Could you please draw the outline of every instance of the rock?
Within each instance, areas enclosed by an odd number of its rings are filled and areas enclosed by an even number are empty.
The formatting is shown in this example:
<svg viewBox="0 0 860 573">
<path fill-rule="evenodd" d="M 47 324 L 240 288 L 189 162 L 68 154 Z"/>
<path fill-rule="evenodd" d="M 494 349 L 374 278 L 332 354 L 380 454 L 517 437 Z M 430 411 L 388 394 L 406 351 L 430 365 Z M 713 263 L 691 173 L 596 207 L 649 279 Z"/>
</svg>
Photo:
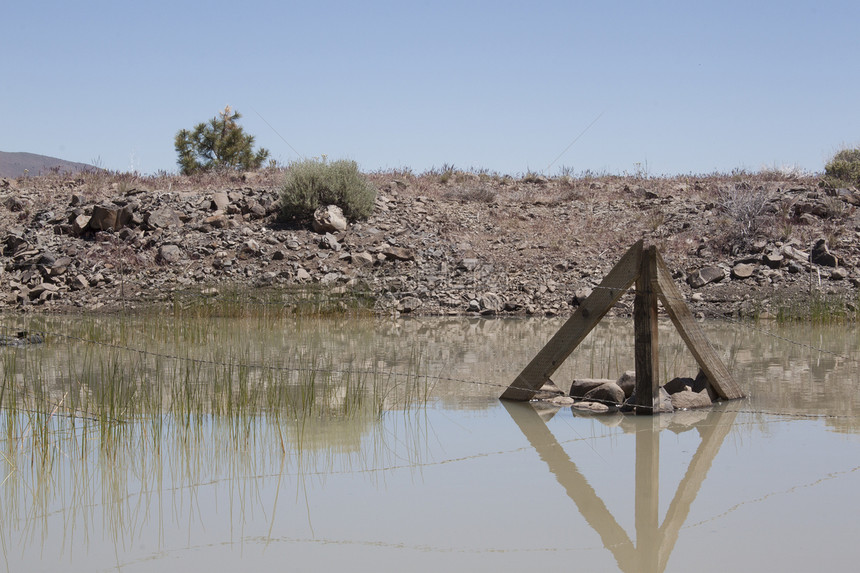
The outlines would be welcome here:
<svg viewBox="0 0 860 573">
<path fill-rule="evenodd" d="M 586 392 L 582 399 L 589 401 L 596 401 L 613 403 L 619 405 L 624 402 L 625 394 L 624 392 L 614 381 L 603 384 Z"/>
<path fill-rule="evenodd" d="M 468 303 L 466 311 L 471 312 L 480 312 L 481 310 L 480 302 L 478 300 L 474 299 Z"/>
<path fill-rule="evenodd" d="M 539 399 L 549 399 L 561 396 L 565 393 L 551 380 L 547 380 L 541 388 L 535 394 L 534 398 Z"/>
<path fill-rule="evenodd" d="M 390 260 L 411 261 L 415 259 L 414 252 L 410 249 L 402 247 L 398 247 L 388 246 L 383 249 L 381 254 L 385 255 L 385 258 Z"/>
<path fill-rule="evenodd" d="M 580 398 L 584 397 L 587 392 L 604 384 L 609 383 L 615 383 L 615 380 L 609 379 L 594 379 L 585 378 L 574 380 L 568 393 L 571 396 Z"/>
<path fill-rule="evenodd" d="M 848 274 L 847 270 L 841 267 L 839 268 L 835 268 L 831 271 L 830 275 L 830 279 L 835 281 L 842 280 L 847 278 Z"/>
<path fill-rule="evenodd" d="M 352 253 L 350 259 L 355 266 L 361 267 L 372 266 L 374 262 L 373 256 L 366 252 Z"/>
<path fill-rule="evenodd" d="M 318 208 L 313 215 L 312 227 L 316 233 L 332 233 L 346 231 L 348 224 L 341 208 L 335 205 L 329 205 L 327 206 Z"/>
<path fill-rule="evenodd" d="M 770 268 L 773 269 L 779 269 L 782 265 L 784 261 L 784 255 L 777 253 L 768 253 L 762 257 L 762 262 Z"/>
<path fill-rule="evenodd" d="M 89 283 L 85 276 L 81 274 L 77 274 L 69 285 L 72 289 L 76 290 L 80 290 L 85 289 L 90 287 Z"/>
<path fill-rule="evenodd" d="M 700 288 L 708 284 L 721 281 L 725 278 L 725 273 L 722 268 L 715 266 L 710 266 L 697 270 L 688 277 L 688 284 L 693 288 Z"/>
<path fill-rule="evenodd" d="M 179 246 L 172 244 L 164 244 L 159 249 L 157 259 L 163 263 L 172 264 L 179 262 L 182 258 L 182 252 Z"/>
<path fill-rule="evenodd" d="M 741 280 L 748 278 L 753 274 L 755 270 L 755 266 L 751 264 L 741 263 L 736 265 L 732 268 L 731 275 L 732 279 Z"/>
<path fill-rule="evenodd" d="M 230 200 L 226 192 L 215 192 L 212 199 L 211 204 L 211 209 L 219 211 L 226 212 L 226 211 L 230 204 Z"/>
<path fill-rule="evenodd" d="M 97 205 L 93 207 L 93 212 L 89 222 L 89 228 L 95 231 L 104 231 L 119 230 L 122 226 L 121 219 L 119 215 L 121 209 L 119 207 L 106 205 Z"/>
<path fill-rule="evenodd" d="M 25 203 L 19 197 L 9 196 L 3 203 L 8 210 L 12 212 L 22 212 L 25 208 Z"/>
<path fill-rule="evenodd" d="M 826 240 L 823 238 L 819 238 L 815 243 L 810 254 L 810 262 L 820 266 L 837 267 L 839 263 L 838 258 L 830 252 Z"/>
<path fill-rule="evenodd" d="M 248 239 L 242 243 L 241 250 L 242 253 L 255 256 L 261 254 L 262 248 L 256 240 L 252 239 Z"/>
<path fill-rule="evenodd" d="M 147 214 L 144 220 L 148 226 L 154 229 L 160 228 L 165 229 L 181 226 L 181 222 L 177 212 L 170 208 L 165 207 L 163 208 L 155 209 Z"/>
<path fill-rule="evenodd" d="M 399 311 L 405 313 L 410 313 L 415 311 L 423 306 L 423 301 L 417 297 L 411 296 L 410 297 L 406 297 L 399 302 L 398 309 Z"/>
<path fill-rule="evenodd" d="M 670 413 L 674 411 L 674 407 L 670 396 L 665 390 L 662 386 L 659 391 L 657 411 L 654 413 Z"/>
<path fill-rule="evenodd" d="M 504 301 L 499 295 L 491 292 L 487 292 L 482 295 L 479 301 L 480 309 L 495 312 L 500 312 L 504 306 Z"/>
<path fill-rule="evenodd" d="M 629 398 L 633 393 L 635 386 L 635 371 L 625 371 L 619 378 L 616 383 L 624 392 L 625 398 Z"/>
<path fill-rule="evenodd" d="M 341 250 L 341 246 L 336 237 L 330 233 L 325 233 L 320 240 L 319 244 L 320 248 L 334 250 L 332 251 L 338 252 Z"/>
<path fill-rule="evenodd" d="M 301 267 L 299 267 L 296 272 L 296 280 L 300 282 L 305 282 L 310 280 L 311 276 L 307 270 Z"/>
<path fill-rule="evenodd" d="M 556 406 L 565 407 L 572 406 L 575 404 L 575 400 L 573 398 L 566 396 L 556 396 L 547 400 Z"/>
<path fill-rule="evenodd" d="M 571 408 L 577 410 L 592 413 L 605 413 L 609 412 L 610 408 L 608 405 L 601 403 L 597 402 L 585 401 L 576 402 L 570 406 Z"/>
<path fill-rule="evenodd" d="M 585 300 L 592 294 L 593 290 L 588 287 L 578 288 L 574 293 L 574 296 L 572 302 L 574 306 L 578 306 L 584 303 Z"/>
<path fill-rule="evenodd" d="M 681 410 L 699 408 L 711 406 L 712 402 L 706 390 L 699 392 L 694 392 L 688 388 L 682 391 L 671 394 L 671 402 L 674 409 Z"/>
<path fill-rule="evenodd" d="M 83 214 L 82 214 L 75 217 L 72 221 L 72 232 L 76 235 L 81 235 L 88 228 L 91 217 Z"/>
<path fill-rule="evenodd" d="M 670 395 L 686 390 L 684 389 L 695 388 L 698 392 L 705 387 L 703 386 L 697 385 L 695 379 L 688 377 L 676 377 L 666 383 L 663 387 Z"/>
<path fill-rule="evenodd" d="M 72 262 L 71 258 L 67 256 L 63 256 L 55 260 L 50 267 L 50 272 L 51 276 L 58 276 L 64 274 L 69 266 Z"/>
</svg>

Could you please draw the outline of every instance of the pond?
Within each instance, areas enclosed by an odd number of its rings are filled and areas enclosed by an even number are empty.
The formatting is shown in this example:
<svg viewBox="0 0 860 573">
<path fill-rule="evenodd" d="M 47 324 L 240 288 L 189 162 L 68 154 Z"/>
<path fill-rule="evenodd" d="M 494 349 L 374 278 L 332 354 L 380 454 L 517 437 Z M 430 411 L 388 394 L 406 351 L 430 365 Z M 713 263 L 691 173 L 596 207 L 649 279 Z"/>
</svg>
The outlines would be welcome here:
<svg viewBox="0 0 860 573">
<path fill-rule="evenodd" d="M 586 415 L 574 410 L 498 401 L 499 395 L 564 321 L 555 319 L 177 319 L 168 314 L 162 317 L 4 317 L 4 327 L 45 331 L 46 343 L 20 348 L 0 347 L 0 545 L 3 571 L 67 571 L 322 570 L 515 571 L 544 566 L 596 571 L 742 571 L 852 568 L 860 558 L 855 530 L 860 493 L 860 420 L 857 403 L 859 331 L 852 326 L 784 326 L 713 321 L 703 324 L 704 332 L 749 397 L 702 410 L 655 416 Z M 633 366 L 633 321 L 603 320 L 553 378 L 563 389 L 576 377 L 616 377 Z M 665 378 L 695 375 L 696 365 L 669 322 L 660 323 L 660 370 Z"/>
</svg>

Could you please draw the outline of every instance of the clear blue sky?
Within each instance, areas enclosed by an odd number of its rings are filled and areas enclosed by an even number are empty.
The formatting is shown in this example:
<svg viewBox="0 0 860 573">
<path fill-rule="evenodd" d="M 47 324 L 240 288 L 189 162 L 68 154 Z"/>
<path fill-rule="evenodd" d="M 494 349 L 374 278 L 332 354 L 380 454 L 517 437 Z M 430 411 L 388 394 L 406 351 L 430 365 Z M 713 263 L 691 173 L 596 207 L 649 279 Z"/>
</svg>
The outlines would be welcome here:
<svg viewBox="0 0 860 573">
<path fill-rule="evenodd" d="M 33 152 L 125 171 L 176 171 L 175 132 L 211 118 L 228 103 L 243 114 L 242 125 L 282 163 L 297 159 L 290 145 L 305 157 L 354 158 L 365 171 L 409 166 L 417 173 L 446 163 L 513 174 L 544 170 L 582 131 L 595 122 L 548 170 L 555 175 L 560 167 L 621 173 L 646 167 L 651 174 L 701 173 L 786 166 L 819 172 L 835 150 L 860 144 L 860 1 L 842 1 L 594 2 L 421 1 L 292 2 L 78 1 L 46 2 L 5 2 L 0 40 L 0 150 Z"/>
</svg>

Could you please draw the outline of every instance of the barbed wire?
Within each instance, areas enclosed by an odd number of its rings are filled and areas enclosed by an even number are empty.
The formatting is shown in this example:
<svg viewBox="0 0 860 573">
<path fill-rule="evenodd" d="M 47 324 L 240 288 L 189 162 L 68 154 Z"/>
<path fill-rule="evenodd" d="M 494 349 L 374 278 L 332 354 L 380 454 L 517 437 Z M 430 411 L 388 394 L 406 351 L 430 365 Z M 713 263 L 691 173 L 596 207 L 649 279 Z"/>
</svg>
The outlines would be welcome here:
<svg viewBox="0 0 860 573">
<path fill-rule="evenodd" d="M 491 387 L 491 388 L 520 390 L 534 392 L 533 388 L 473 379 L 468 379 L 414 372 L 406 373 L 390 370 L 368 369 L 343 369 L 319 367 L 304 367 L 238 362 L 225 362 L 159 352 L 91 339 L 60 332 L 40 331 L 42 335 L 64 340 L 96 345 L 103 347 L 147 356 L 208 366 L 302 373 L 326 373 L 334 375 L 354 375 L 377 376 L 422 380 L 431 380 Z M 711 309 L 706 308 L 695 311 L 709 314 L 714 319 L 732 324 L 807 350 L 830 355 L 855 364 L 860 364 L 860 359 L 844 354 L 792 339 L 746 321 L 730 318 Z M 828 414 L 785 413 L 761 410 L 732 410 L 739 412 L 810 418 L 852 418 L 858 416 L 848 416 Z M 244 304 L 285 306 L 284 302 L 250 301 L 244 300 Z M 591 287 L 593 291 L 600 289 L 610 291 L 615 297 L 622 288 L 597 286 Z M 685 297 L 673 297 L 660 291 L 659 296 L 689 304 Z M 635 295 L 636 290 L 633 286 L 624 290 L 620 296 Z M 0 327 L 0 331 L 7 333 L 17 330 L 4 325 Z M 2 334 L 8 339 L 12 335 Z M 706 336 L 706 340 L 710 346 L 710 341 Z"/>
</svg>

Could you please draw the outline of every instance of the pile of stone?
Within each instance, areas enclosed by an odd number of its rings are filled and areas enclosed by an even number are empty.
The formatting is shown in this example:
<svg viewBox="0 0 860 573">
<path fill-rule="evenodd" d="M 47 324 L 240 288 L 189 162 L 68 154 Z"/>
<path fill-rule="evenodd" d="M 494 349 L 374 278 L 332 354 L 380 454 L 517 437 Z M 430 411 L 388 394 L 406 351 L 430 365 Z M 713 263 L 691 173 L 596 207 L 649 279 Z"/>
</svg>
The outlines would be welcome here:
<svg viewBox="0 0 860 573">
<path fill-rule="evenodd" d="M 635 371 L 626 371 L 617 379 L 601 379 L 585 378 L 573 380 L 568 394 L 551 381 L 547 382 L 535 395 L 533 399 L 559 407 L 569 407 L 579 412 L 597 414 L 632 411 L 634 407 Z M 712 406 L 719 398 L 701 370 L 696 378 L 676 377 L 659 388 L 659 406 L 655 413 L 669 413 Z"/>
</svg>

